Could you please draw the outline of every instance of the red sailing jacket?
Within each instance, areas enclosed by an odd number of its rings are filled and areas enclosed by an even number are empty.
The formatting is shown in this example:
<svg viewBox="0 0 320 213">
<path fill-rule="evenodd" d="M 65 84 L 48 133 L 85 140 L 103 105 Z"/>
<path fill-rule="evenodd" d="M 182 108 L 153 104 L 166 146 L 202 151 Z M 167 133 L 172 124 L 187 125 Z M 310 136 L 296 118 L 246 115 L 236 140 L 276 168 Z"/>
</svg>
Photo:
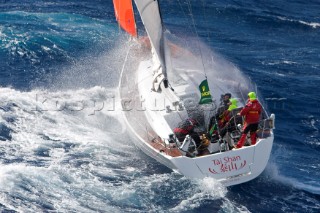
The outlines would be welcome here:
<svg viewBox="0 0 320 213">
<path fill-rule="evenodd" d="M 174 129 L 174 133 L 181 133 L 185 135 L 186 135 L 193 131 L 194 128 L 196 124 L 196 121 L 192 119 L 190 119 L 190 118 L 180 123 L 178 127 Z"/>
<path fill-rule="evenodd" d="M 225 110 L 222 115 L 221 114 L 218 121 L 219 127 L 219 128 L 223 128 L 226 124 L 226 123 L 230 121 L 231 117 L 231 112 L 229 110 Z"/>
<path fill-rule="evenodd" d="M 258 123 L 260 119 L 260 115 L 262 110 L 261 104 L 256 100 L 251 101 L 249 100 L 245 106 L 241 111 L 240 114 L 241 116 L 245 116 L 245 121 L 247 124 Z"/>
</svg>

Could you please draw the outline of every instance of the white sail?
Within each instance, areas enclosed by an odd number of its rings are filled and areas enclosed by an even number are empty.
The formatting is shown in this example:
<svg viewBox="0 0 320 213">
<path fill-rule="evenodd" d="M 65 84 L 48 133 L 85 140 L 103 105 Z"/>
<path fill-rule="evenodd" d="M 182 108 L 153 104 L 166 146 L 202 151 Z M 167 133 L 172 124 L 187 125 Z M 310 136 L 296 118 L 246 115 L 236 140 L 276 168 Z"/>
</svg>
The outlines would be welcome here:
<svg viewBox="0 0 320 213">
<path fill-rule="evenodd" d="M 162 68 L 162 72 L 166 71 L 165 70 L 165 64 L 163 38 L 163 31 L 161 18 L 159 8 L 158 1 L 156 0 L 135 0 L 135 3 L 139 11 L 141 18 L 146 30 L 150 40 L 151 44 L 156 55 L 158 61 L 159 61 Z"/>
</svg>

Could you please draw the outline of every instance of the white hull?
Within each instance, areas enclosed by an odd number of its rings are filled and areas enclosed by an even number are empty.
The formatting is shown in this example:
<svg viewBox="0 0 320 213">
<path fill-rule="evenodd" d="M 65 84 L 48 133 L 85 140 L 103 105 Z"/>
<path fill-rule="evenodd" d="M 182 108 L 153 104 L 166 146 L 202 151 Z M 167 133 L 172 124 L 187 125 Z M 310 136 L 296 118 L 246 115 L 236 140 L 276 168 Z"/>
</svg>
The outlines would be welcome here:
<svg viewBox="0 0 320 213">
<path fill-rule="evenodd" d="M 131 73 L 124 71 L 122 75 L 120 87 L 120 95 L 123 102 L 125 119 L 129 130 L 133 137 L 135 144 L 145 153 L 159 162 L 177 172 L 187 177 L 196 178 L 212 177 L 227 186 L 243 183 L 252 180 L 262 173 L 266 166 L 271 152 L 274 137 L 272 130 L 269 130 L 267 138 L 259 138 L 256 145 L 248 146 L 238 149 L 190 158 L 183 155 L 177 147 L 167 142 L 168 135 L 172 133 L 172 126 L 168 120 L 168 113 L 171 118 L 177 116 L 184 117 L 183 111 L 178 111 L 168 112 L 164 109 L 155 109 L 153 105 L 153 98 L 165 101 L 164 108 L 168 102 L 171 109 L 173 109 L 172 98 L 165 93 L 158 93 L 150 91 L 152 78 L 152 67 L 149 60 L 141 63 L 137 73 Z M 130 102 L 130 108 L 126 102 Z M 180 88 L 177 88 L 178 93 Z"/>
</svg>

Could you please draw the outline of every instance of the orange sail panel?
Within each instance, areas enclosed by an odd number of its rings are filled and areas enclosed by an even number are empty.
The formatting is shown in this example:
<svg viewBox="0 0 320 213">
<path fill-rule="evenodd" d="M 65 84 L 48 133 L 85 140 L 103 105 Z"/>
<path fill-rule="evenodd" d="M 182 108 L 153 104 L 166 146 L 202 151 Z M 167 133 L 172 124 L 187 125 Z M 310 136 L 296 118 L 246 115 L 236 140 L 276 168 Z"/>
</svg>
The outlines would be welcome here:
<svg viewBox="0 0 320 213">
<path fill-rule="evenodd" d="M 122 28 L 131 35 L 136 37 L 137 35 L 136 27 L 134 17 L 133 9 L 132 4 L 132 0 L 113 0 L 114 7 L 115 11 L 116 18 Z"/>
</svg>

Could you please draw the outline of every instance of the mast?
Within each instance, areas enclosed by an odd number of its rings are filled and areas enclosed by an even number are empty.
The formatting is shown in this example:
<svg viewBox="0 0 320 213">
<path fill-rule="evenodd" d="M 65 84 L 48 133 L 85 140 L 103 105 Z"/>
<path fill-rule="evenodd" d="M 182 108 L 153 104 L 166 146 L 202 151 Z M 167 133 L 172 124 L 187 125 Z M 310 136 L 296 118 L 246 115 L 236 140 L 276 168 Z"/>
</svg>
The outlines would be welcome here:
<svg viewBox="0 0 320 213">
<path fill-rule="evenodd" d="M 163 67 L 162 71 L 164 78 L 163 83 L 164 81 L 164 87 L 167 88 L 168 88 L 167 70 L 166 61 L 166 56 L 165 51 L 166 45 L 164 33 L 164 26 L 163 22 L 162 15 L 160 7 L 159 1 L 157 1 L 158 3 L 159 12 L 162 28 L 162 33 L 160 42 L 161 52 L 160 54 L 162 54 L 163 62 Z"/>
</svg>

